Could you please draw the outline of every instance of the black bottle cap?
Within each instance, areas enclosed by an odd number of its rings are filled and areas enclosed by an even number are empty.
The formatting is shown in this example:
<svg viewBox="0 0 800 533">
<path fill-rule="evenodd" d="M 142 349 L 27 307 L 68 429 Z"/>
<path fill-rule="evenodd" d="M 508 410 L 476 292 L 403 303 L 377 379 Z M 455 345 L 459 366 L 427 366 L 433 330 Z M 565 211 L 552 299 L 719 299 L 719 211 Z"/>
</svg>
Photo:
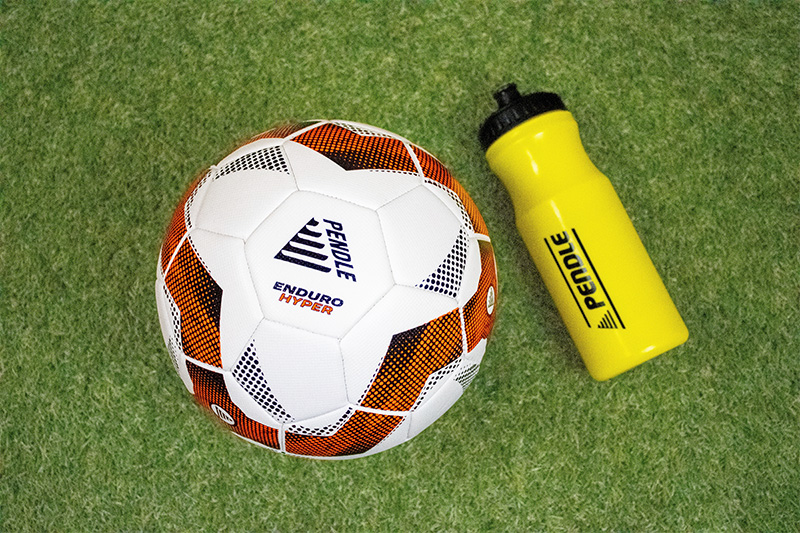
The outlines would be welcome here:
<svg viewBox="0 0 800 533">
<path fill-rule="evenodd" d="M 559 95 L 553 93 L 541 92 L 532 93 L 524 96 L 519 93 L 515 84 L 511 83 L 499 89 L 493 95 L 498 104 L 499 109 L 490 115 L 482 125 L 478 134 L 482 146 L 485 151 L 501 136 L 523 122 L 538 115 L 551 111 L 560 110 L 567 110 Z"/>
</svg>

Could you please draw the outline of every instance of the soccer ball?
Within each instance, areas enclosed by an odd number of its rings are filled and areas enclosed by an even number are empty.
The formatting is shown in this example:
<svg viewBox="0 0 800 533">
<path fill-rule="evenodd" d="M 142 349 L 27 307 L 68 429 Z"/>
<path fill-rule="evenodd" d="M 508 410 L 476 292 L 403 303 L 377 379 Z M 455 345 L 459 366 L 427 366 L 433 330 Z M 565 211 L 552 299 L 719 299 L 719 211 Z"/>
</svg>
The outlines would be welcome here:
<svg viewBox="0 0 800 533">
<path fill-rule="evenodd" d="M 494 321 L 497 278 L 493 251 L 484 221 L 466 191 L 434 156 L 391 132 L 347 121 L 314 121 L 280 126 L 257 136 L 202 174 L 190 187 L 174 213 L 160 251 L 155 289 L 161 330 L 175 369 L 193 396 L 241 438 L 285 454 L 319 458 L 344 458 L 375 454 L 413 438 L 443 414 L 462 394 L 478 371 Z"/>
</svg>

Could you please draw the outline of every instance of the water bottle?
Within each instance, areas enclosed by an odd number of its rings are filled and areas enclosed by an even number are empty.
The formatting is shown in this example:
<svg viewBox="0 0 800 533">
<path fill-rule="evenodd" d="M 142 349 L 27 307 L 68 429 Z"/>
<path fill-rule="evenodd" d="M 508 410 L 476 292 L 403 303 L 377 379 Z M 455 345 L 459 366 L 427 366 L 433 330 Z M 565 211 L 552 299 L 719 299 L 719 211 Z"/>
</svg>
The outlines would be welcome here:
<svg viewBox="0 0 800 533">
<path fill-rule="evenodd" d="M 514 206 L 517 227 L 591 376 L 600 381 L 607 380 L 687 341 L 688 331 L 608 178 L 591 162 L 582 145 L 576 122 L 558 95 L 551 93 L 520 94 L 514 84 L 508 84 L 493 95 L 500 107 L 482 125 L 479 134 L 490 167 L 506 186 Z"/>
</svg>

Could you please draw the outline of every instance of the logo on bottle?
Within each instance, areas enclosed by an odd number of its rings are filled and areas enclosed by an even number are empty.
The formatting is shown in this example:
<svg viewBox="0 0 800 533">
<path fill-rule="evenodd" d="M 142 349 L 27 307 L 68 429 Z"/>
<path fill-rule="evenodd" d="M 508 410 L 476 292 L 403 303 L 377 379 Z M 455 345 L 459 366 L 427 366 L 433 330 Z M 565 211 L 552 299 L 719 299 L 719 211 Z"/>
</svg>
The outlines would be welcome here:
<svg viewBox="0 0 800 533">
<path fill-rule="evenodd" d="M 604 329 L 626 328 L 593 263 L 576 230 L 572 228 L 570 232 L 566 231 L 552 235 L 544 240 L 588 328 L 593 327 L 588 317 L 596 310 L 598 317 L 596 328 Z"/>
</svg>

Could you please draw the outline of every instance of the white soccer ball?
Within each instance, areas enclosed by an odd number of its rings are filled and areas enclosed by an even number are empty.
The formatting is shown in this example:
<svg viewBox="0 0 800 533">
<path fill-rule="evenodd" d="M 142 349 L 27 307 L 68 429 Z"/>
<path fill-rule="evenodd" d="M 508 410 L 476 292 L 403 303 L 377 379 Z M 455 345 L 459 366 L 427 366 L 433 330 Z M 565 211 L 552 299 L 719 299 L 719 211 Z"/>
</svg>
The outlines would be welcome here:
<svg viewBox="0 0 800 533">
<path fill-rule="evenodd" d="M 207 171 L 192 184 L 175 211 L 160 252 L 155 290 L 162 333 L 178 375 L 195 398 L 241 438 L 286 454 L 320 458 L 344 458 L 373 454 L 411 439 L 437 419 L 460 397 L 477 373 L 494 320 L 497 285 L 495 261 L 486 226 L 470 197 L 439 161 L 424 150 L 385 130 L 346 121 L 314 121 L 278 127 L 259 135 Z"/>
</svg>

